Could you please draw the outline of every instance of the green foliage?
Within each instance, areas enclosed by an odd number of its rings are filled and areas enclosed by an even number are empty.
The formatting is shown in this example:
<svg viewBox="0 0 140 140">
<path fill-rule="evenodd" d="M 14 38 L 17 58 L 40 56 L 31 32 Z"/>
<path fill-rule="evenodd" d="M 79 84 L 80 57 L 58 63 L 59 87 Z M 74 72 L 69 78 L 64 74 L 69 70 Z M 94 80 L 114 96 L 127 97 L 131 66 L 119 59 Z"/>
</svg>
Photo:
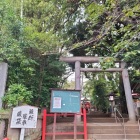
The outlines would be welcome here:
<svg viewBox="0 0 140 140">
<path fill-rule="evenodd" d="M 140 89 L 139 85 L 140 81 L 140 71 L 139 70 L 131 69 L 130 71 L 129 69 L 130 77 L 129 77 L 131 80 L 131 89 L 132 89 L 134 93 L 140 93 Z"/>
<path fill-rule="evenodd" d="M 32 91 L 33 98 L 31 100 L 33 105 L 42 106 L 49 106 L 50 96 L 49 88 L 55 88 L 60 87 L 61 83 L 64 82 L 63 76 L 65 73 L 65 69 L 66 65 L 58 61 L 59 57 L 63 52 L 62 51 L 66 49 L 65 55 L 68 50 L 76 56 L 84 56 L 88 55 L 93 56 L 97 55 L 104 57 L 109 57 L 105 60 L 101 60 L 101 64 L 104 69 L 114 66 L 114 59 L 124 60 L 130 64 L 127 66 L 133 66 L 133 68 L 138 69 L 140 64 L 139 61 L 139 49 L 140 45 L 139 42 L 140 38 L 139 33 L 140 29 L 139 18 L 139 6 L 140 8 L 139 0 L 129 0 L 129 2 L 125 0 L 116 1 L 112 0 L 93 1 L 85 0 L 44 0 L 24 0 L 23 4 L 17 0 L 2 0 L 0 3 L 0 41 L 0 62 L 3 61 L 7 62 L 9 66 L 9 71 L 8 75 L 7 88 L 16 83 L 23 85 L 30 91 Z M 23 7 L 23 17 L 21 17 L 21 3 Z"/>
<path fill-rule="evenodd" d="M 114 62 L 114 60 L 123 61 L 127 62 L 127 67 L 132 69 L 135 71 L 139 71 L 140 63 L 139 58 L 140 60 L 140 51 L 139 53 L 140 45 L 140 9 L 140 5 L 139 0 L 104 0 L 100 1 L 90 1 L 90 3 L 89 4 L 86 0 L 86 4 L 82 5 L 83 11 L 84 21 L 78 22 L 70 29 L 75 29 L 68 33 L 71 38 L 73 44 L 72 44 L 70 48 L 69 47 L 71 53 L 75 56 L 92 56 L 107 57 L 107 59 L 102 59 L 100 64 L 103 70 L 110 68 L 115 67 Z M 132 78 L 130 78 L 132 84 L 137 78 L 136 73 L 135 73 L 130 73 Z M 86 73 L 86 76 L 91 79 L 92 77 L 90 73 Z M 88 91 L 91 93 L 91 87 L 90 86 Z M 79 16 L 77 16 L 78 20 Z M 81 24 L 84 26 L 80 26 Z M 81 66 L 84 67 L 84 65 Z M 81 27 L 80 29 L 79 26 Z"/>
<path fill-rule="evenodd" d="M 94 85 L 92 86 L 94 86 L 94 90 L 92 94 L 94 104 L 96 105 L 99 110 L 104 110 L 102 111 L 107 110 L 108 104 L 108 100 L 106 96 L 107 94 L 107 90 L 105 81 L 101 80 L 97 81 L 94 81 Z"/>
<path fill-rule="evenodd" d="M 99 74 L 94 74 L 92 75 L 91 80 L 87 81 L 83 89 L 84 89 L 84 94 L 86 97 L 90 97 L 92 101 L 94 104 L 95 105 L 101 110 L 107 109 L 109 104 L 107 95 L 112 92 L 118 93 L 117 94 L 117 96 L 120 96 L 119 85 L 119 78 L 120 74 L 119 73 L 111 74 L 113 73 L 108 74 L 110 73 L 103 73 L 101 74 L 97 73 Z"/>
<path fill-rule="evenodd" d="M 12 110 L 8 109 L 0 109 L 0 114 L 10 114 L 8 113 Z"/>
<path fill-rule="evenodd" d="M 20 84 L 14 84 L 10 85 L 6 94 L 7 95 L 3 97 L 3 101 L 5 102 L 8 107 L 13 107 L 24 103 L 26 104 L 30 104 L 31 102 L 31 98 L 33 98 L 32 93 L 32 92 L 27 89 L 24 85 Z"/>
<path fill-rule="evenodd" d="M 20 103 L 21 102 L 30 103 L 31 105 L 35 105 L 40 107 L 45 106 L 49 106 L 50 98 L 50 93 L 49 88 L 55 88 L 60 87 L 65 68 L 65 65 L 59 61 L 59 49 L 63 44 L 64 41 L 61 37 L 62 32 L 60 30 L 60 34 L 54 29 L 56 25 L 53 25 L 60 22 L 59 17 L 64 16 L 64 12 L 63 14 L 59 12 L 59 8 L 56 8 L 56 4 L 54 5 L 55 1 L 44 1 L 40 0 L 36 1 L 30 0 L 24 0 L 22 4 L 21 1 L 13 0 L 6 0 L 0 2 L 0 20 L 1 24 L 0 31 L 0 61 L 4 61 L 7 62 L 9 67 L 8 70 L 7 92 L 6 97 L 5 95 L 4 100 L 8 106 L 13 106 L 18 105 L 18 99 Z M 23 17 L 21 17 L 21 4 L 23 7 Z M 26 96 L 26 93 L 30 95 L 28 99 Z M 56 22 L 56 18 L 53 17 L 54 15 L 57 16 L 57 23 Z M 22 88 L 24 89 L 22 92 Z"/>
<path fill-rule="evenodd" d="M 104 70 L 108 68 L 116 67 L 115 66 L 114 58 L 112 57 L 105 57 L 107 58 L 102 58 L 100 61 L 101 68 Z"/>
<path fill-rule="evenodd" d="M 72 47 L 73 50 L 71 51 L 75 56 L 86 55 L 96 56 L 95 55 L 106 57 L 111 57 L 116 58 L 120 60 L 124 60 L 137 69 L 139 64 L 137 60 L 136 64 L 133 60 L 137 57 L 139 58 L 139 54 L 135 52 L 139 51 L 140 43 L 139 45 L 140 36 L 139 38 L 140 26 L 140 21 L 139 17 L 140 11 L 139 9 L 140 5 L 138 0 L 130 0 L 129 2 L 124 0 L 118 1 L 110 0 L 106 0 L 108 1 L 94 1 L 88 4 L 84 7 L 84 11 L 85 21 L 83 22 L 86 22 L 81 30 L 85 30 L 88 31 L 83 33 L 85 37 L 83 41 L 81 37 L 76 43 L 79 45 L 76 48 Z M 112 64 L 106 63 L 107 66 L 104 63 L 104 67 L 111 67 L 112 67 L 113 63 Z M 77 23 L 77 28 L 82 22 L 81 23 Z M 77 35 L 80 33 L 76 31 Z M 74 31 L 73 34 L 75 33 Z"/>
<path fill-rule="evenodd" d="M 87 17 L 88 19 L 89 20 L 93 22 L 97 22 L 99 17 L 100 16 L 101 16 L 105 9 L 104 5 L 98 4 L 93 2 L 93 3 L 90 4 L 86 9 L 86 14 L 89 16 Z"/>
<path fill-rule="evenodd" d="M 34 75 L 28 79 L 28 83 L 26 83 L 26 85 L 33 93 L 32 105 L 40 106 L 41 107 L 45 107 L 43 106 L 49 107 L 50 101 L 50 88 L 60 88 L 61 86 L 61 82 L 63 82 L 63 73 L 65 73 L 65 64 L 61 62 L 58 61 L 59 57 L 59 55 L 54 54 L 52 55 L 46 56 L 42 56 L 41 60 L 39 61 L 39 65 L 36 65 L 34 73 Z"/>
<path fill-rule="evenodd" d="M 68 82 L 64 83 L 63 88 L 66 89 L 75 89 L 75 82 L 73 81 L 66 81 Z"/>
</svg>

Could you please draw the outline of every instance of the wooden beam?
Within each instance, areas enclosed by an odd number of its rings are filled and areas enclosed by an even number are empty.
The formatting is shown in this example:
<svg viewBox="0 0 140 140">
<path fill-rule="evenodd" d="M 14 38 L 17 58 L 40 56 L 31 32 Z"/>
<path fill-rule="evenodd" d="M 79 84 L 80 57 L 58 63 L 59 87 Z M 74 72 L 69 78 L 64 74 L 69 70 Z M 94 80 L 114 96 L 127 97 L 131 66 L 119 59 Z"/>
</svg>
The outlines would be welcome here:
<svg viewBox="0 0 140 140">
<path fill-rule="evenodd" d="M 97 68 L 81 68 L 80 71 L 83 72 L 122 72 L 123 69 L 121 68 L 111 68 L 104 70 Z"/>
</svg>

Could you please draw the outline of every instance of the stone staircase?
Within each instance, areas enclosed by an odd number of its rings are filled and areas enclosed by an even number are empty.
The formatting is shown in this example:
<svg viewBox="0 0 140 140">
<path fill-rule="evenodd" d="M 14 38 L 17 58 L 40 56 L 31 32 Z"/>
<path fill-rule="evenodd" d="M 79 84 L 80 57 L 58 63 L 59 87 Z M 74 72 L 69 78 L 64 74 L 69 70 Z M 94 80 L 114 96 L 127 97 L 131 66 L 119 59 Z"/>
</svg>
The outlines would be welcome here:
<svg viewBox="0 0 140 140">
<path fill-rule="evenodd" d="M 120 124 L 112 123 L 95 123 L 93 124 L 89 124 L 88 127 L 88 138 L 94 140 L 98 140 L 102 139 L 103 140 L 108 139 L 108 140 L 112 139 L 116 140 L 117 139 L 121 140 L 125 139 L 124 129 L 123 128 Z M 136 124 L 129 124 L 125 123 L 126 139 L 140 139 L 140 134 L 138 130 L 138 125 Z"/>
<path fill-rule="evenodd" d="M 125 137 L 123 126 L 122 127 L 121 123 L 117 123 L 115 122 L 115 118 L 111 118 L 106 116 L 99 117 L 101 118 L 89 116 L 87 114 L 87 126 L 88 140 L 140 140 L 140 134 L 138 124 L 132 124 L 127 122 L 128 120 L 129 119 L 125 118 L 125 131 L 126 135 Z M 65 118 L 57 118 L 56 131 L 57 132 L 73 132 L 74 130 L 73 117 L 67 117 Z M 73 140 L 75 136 L 71 135 L 57 135 L 56 138 L 56 140 Z M 77 126 L 77 131 L 79 132 L 83 132 L 83 124 L 81 121 Z M 53 130 L 53 124 L 47 126 L 47 132 L 52 132 Z M 77 140 L 84 140 L 83 137 L 84 139 L 83 135 L 77 135 Z M 48 135 L 46 140 L 52 140 L 52 137 Z"/>
<path fill-rule="evenodd" d="M 89 123 L 87 124 L 88 138 L 90 140 L 124 140 L 125 138 L 123 127 L 119 124 L 113 123 Z M 127 140 L 140 140 L 140 134 L 138 129 L 138 125 L 136 124 L 130 124 L 125 123 L 126 137 Z M 73 123 L 58 123 L 56 128 L 56 132 L 67 132 L 71 131 L 72 132 L 74 128 L 73 127 Z M 73 135 L 60 135 L 55 137 L 57 138 L 55 139 L 64 140 L 69 139 L 74 139 Z M 79 131 L 83 132 L 83 125 L 82 123 L 77 125 L 77 131 Z M 48 133 L 49 132 L 52 132 L 53 126 L 51 125 L 50 124 L 47 128 Z M 83 139 L 83 135 L 78 135 L 77 138 L 79 140 L 79 139 Z M 47 137 L 47 140 L 51 140 L 53 138 L 51 137 Z"/>
</svg>

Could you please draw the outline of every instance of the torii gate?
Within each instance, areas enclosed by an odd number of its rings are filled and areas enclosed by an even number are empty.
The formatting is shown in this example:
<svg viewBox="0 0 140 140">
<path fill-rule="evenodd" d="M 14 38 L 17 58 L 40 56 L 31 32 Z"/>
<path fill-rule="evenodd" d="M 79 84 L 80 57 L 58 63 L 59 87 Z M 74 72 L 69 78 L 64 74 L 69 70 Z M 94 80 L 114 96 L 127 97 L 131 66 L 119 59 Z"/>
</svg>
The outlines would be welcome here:
<svg viewBox="0 0 140 140">
<path fill-rule="evenodd" d="M 136 122 L 136 117 L 133 104 L 133 100 L 132 97 L 130 84 L 128 72 L 126 68 L 125 67 L 125 62 L 121 62 L 121 68 L 112 68 L 104 70 L 97 68 L 81 68 L 81 63 L 99 63 L 101 58 L 99 57 L 61 57 L 60 60 L 61 61 L 69 63 L 75 63 L 75 89 L 77 90 L 81 90 L 80 79 L 80 72 L 120 72 L 122 73 L 122 77 L 125 91 L 125 95 L 127 104 L 128 113 L 129 117 L 129 121 L 132 122 Z M 81 119 L 79 115 L 79 119 L 78 117 L 77 120 L 79 123 Z"/>
</svg>

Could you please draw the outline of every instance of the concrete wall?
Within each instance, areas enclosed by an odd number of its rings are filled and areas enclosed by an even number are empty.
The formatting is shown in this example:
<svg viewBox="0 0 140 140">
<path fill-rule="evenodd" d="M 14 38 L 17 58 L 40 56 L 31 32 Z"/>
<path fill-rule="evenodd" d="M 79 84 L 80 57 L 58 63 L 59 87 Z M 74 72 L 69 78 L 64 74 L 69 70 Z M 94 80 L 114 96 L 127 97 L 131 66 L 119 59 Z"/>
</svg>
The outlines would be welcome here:
<svg viewBox="0 0 140 140">
<path fill-rule="evenodd" d="M 42 131 L 41 133 L 42 127 L 42 117 L 40 116 L 39 115 L 37 123 L 37 127 L 33 129 L 26 129 L 25 132 L 25 140 L 40 140 L 41 136 Z"/>
<path fill-rule="evenodd" d="M 41 140 L 42 128 L 42 115 L 40 115 L 39 117 L 38 115 L 37 128 L 31 129 L 26 129 L 25 132 L 25 140 Z M 53 122 L 53 117 L 47 117 L 47 124 L 49 124 Z"/>
<path fill-rule="evenodd" d="M 0 120 L 0 140 L 2 140 L 4 137 L 5 124 L 5 121 L 4 120 Z"/>
<path fill-rule="evenodd" d="M 42 120 L 42 117 L 40 116 L 39 115 L 37 123 L 37 127 L 32 129 L 25 129 L 25 135 L 24 140 L 39 140 L 39 139 L 41 136 Z M 7 134 L 7 138 L 8 136 L 9 140 L 19 140 L 20 136 L 20 133 L 21 129 L 14 129 L 10 128 L 10 122 L 9 124 Z"/>
<path fill-rule="evenodd" d="M 0 140 L 2 140 L 4 138 L 7 133 L 8 121 L 9 117 L 9 113 L 0 113 Z"/>
<path fill-rule="evenodd" d="M 19 140 L 20 133 L 20 129 L 11 129 L 10 126 L 10 121 L 9 123 L 7 133 L 7 138 L 8 136 L 9 140 Z"/>
</svg>

